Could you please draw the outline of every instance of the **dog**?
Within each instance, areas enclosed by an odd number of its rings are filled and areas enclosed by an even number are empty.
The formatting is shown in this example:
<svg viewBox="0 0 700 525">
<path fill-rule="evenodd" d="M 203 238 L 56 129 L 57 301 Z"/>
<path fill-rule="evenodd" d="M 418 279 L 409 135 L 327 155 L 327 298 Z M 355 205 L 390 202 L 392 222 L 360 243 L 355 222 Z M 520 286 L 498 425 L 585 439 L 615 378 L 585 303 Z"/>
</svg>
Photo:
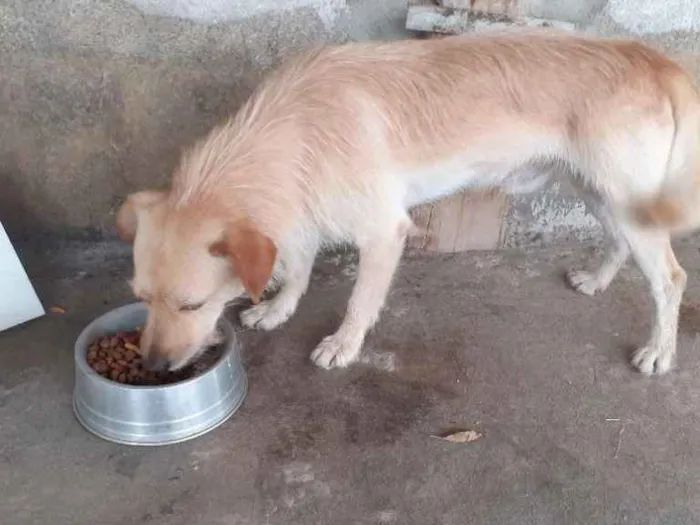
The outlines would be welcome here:
<svg viewBox="0 0 700 525">
<path fill-rule="evenodd" d="M 679 310 L 687 276 L 674 257 L 670 236 L 700 225 L 700 101 L 691 79 L 680 67 L 660 53 L 639 43 L 546 31 L 523 31 L 448 37 L 443 39 L 327 45 L 302 53 L 271 73 L 238 112 L 184 152 L 167 191 L 145 190 L 129 195 L 117 213 L 117 230 L 124 241 L 133 242 L 133 294 L 149 304 L 141 345 L 149 368 L 181 368 L 217 338 L 216 323 L 228 303 L 247 294 L 254 305 L 240 314 L 243 325 L 271 331 L 291 317 L 308 286 L 314 259 L 321 248 L 350 243 L 359 249 L 358 275 L 341 326 L 314 349 L 310 359 L 322 368 L 345 367 L 358 359 L 366 333 L 377 321 L 408 236 L 415 228 L 408 213 L 411 207 L 466 189 L 498 188 L 505 192 L 532 192 L 553 177 L 567 177 L 602 225 L 611 244 L 597 271 L 572 271 L 567 275 L 573 288 L 588 295 L 605 290 L 631 252 L 649 284 L 655 305 L 650 340 L 633 354 L 632 362 L 643 374 L 661 374 L 673 367 Z M 262 293 L 273 283 L 281 283 L 277 295 L 261 302 Z"/>
</svg>

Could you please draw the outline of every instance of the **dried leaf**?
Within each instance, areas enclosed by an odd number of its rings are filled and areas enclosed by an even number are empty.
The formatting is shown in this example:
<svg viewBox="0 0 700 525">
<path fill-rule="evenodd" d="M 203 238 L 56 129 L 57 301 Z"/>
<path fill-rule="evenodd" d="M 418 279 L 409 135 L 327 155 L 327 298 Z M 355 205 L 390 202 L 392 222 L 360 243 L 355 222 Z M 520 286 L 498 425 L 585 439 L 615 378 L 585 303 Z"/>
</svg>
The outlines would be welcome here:
<svg viewBox="0 0 700 525">
<path fill-rule="evenodd" d="M 63 308 L 59 306 L 53 306 L 49 308 L 52 313 L 62 314 L 65 314 L 66 312 L 67 311 Z"/>
<path fill-rule="evenodd" d="M 476 431 L 472 430 L 465 430 L 452 433 L 445 436 L 430 436 L 432 437 L 444 441 L 452 443 L 463 444 L 469 443 L 477 440 L 481 438 L 482 434 Z"/>
</svg>

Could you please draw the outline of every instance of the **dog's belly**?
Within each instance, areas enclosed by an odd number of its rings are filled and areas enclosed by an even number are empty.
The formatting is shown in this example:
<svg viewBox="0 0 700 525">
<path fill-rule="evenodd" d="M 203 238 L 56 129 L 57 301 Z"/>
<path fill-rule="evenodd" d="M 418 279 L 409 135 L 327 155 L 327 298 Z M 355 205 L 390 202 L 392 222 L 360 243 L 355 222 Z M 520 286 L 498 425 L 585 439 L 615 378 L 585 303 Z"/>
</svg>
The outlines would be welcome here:
<svg viewBox="0 0 700 525">
<path fill-rule="evenodd" d="M 498 188 L 507 193 L 528 193 L 538 190 L 548 181 L 552 174 L 552 170 L 542 165 L 527 164 L 513 166 L 511 163 L 497 162 L 472 163 L 452 161 L 406 173 L 406 205 L 410 207 L 441 198 L 464 189 L 480 190 Z"/>
</svg>

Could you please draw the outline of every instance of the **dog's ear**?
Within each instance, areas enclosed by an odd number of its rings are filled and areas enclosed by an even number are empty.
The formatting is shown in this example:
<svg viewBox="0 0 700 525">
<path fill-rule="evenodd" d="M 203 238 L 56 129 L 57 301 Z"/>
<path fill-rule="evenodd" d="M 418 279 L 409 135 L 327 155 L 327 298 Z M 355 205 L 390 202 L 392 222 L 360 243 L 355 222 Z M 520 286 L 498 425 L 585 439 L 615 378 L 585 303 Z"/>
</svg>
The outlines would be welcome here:
<svg viewBox="0 0 700 525">
<path fill-rule="evenodd" d="M 272 275 L 274 265 L 277 253 L 277 249 L 272 240 L 246 221 L 241 221 L 228 227 L 222 239 L 210 246 L 209 251 L 212 255 L 219 257 L 227 257 L 231 264 L 233 271 L 240 280 L 253 303 L 257 304 Z"/>
<path fill-rule="evenodd" d="M 146 190 L 130 194 L 121 206 L 116 215 L 116 227 L 117 233 L 122 240 L 129 243 L 133 243 L 138 226 L 139 215 L 145 210 L 164 199 L 165 195 L 165 191 Z"/>
</svg>

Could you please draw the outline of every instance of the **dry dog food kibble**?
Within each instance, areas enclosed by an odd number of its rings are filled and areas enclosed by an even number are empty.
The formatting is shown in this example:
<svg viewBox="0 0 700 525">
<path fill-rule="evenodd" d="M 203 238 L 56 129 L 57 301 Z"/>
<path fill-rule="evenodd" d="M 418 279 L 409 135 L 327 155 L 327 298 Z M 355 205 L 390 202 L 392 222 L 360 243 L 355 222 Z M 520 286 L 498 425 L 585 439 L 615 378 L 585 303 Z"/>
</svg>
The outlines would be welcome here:
<svg viewBox="0 0 700 525">
<path fill-rule="evenodd" d="M 139 348 L 140 338 L 139 330 L 130 332 L 122 332 L 112 335 L 103 336 L 96 340 L 89 346 L 86 356 L 87 364 L 100 375 L 110 380 L 126 384 L 137 385 L 160 385 L 176 383 L 199 375 L 209 369 L 217 361 L 221 354 L 220 350 L 211 349 L 206 352 L 194 363 L 175 372 L 166 371 L 162 372 L 155 372 L 147 370 L 143 367 Z"/>
</svg>

